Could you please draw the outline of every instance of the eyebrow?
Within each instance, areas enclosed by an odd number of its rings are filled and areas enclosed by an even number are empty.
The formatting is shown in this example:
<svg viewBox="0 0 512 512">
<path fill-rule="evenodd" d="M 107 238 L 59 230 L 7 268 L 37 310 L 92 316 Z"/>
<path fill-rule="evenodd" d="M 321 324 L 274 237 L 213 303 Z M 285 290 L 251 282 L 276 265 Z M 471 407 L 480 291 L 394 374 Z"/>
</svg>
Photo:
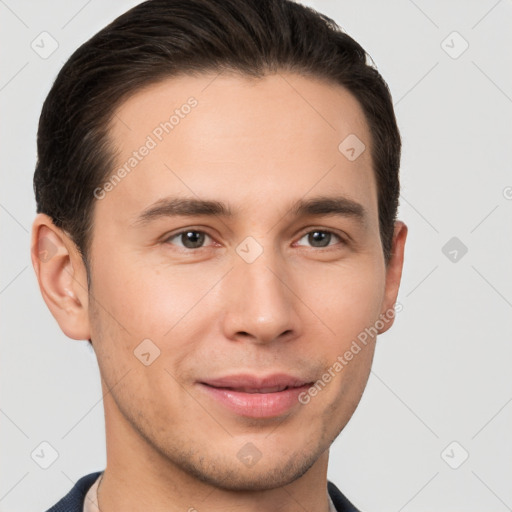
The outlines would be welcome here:
<svg viewBox="0 0 512 512">
<path fill-rule="evenodd" d="M 133 223 L 134 226 L 146 225 L 155 220 L 162 218 L 178 216 L 203 216 L 231 218 L 235 217 L 235 213 L 228 204 L 219 201 L 190 198 L 168 197 L 159 200 L 143 210 Z M 363 205 L 347 197 L 341 196 L 320 196 L 307 199 L 301 199 L 292 204 L 288 214 L 298 217 L 315 216 L 337 216 L 353 218 L 361 224 L 366 224 L 368 214 Z"/>
</svg>

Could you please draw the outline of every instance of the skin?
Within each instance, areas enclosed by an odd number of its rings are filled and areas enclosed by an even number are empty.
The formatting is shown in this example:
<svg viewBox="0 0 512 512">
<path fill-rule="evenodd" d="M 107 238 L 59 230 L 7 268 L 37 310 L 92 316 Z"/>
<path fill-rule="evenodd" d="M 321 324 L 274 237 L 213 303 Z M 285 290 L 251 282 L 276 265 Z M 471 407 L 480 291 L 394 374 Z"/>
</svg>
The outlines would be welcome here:
<svg viewBox="0 0 512 512">
<path fill-rule="evenodd" d="M 139 91 L 119 106 L 110 131 L 120 167 L 155 128 L 193 95 L 199 103 L 140 163 L 95 205 L 91 255 L 91 289 L 88 293 L 85 267 L 71 239 L 44 214 L 37 215 L 32 231 L 33 263 L 44 300 L 63 331 L 70 339 L 92 339 L 101 373 L 106 423 L 107 465 L 99 494 L 102 511 L 150 509 L 154 511 L 196 510 L 284 511 L 328 511 L 326 488 L 329 447 L 352 416 L 367 383 L 375 347 L 375 337 L 306 405 L 299 404 L 277 418 L 257 419 L 237 415 L 205 395 L 196 381 L 242 372 L 263 376 L 282 371 L 316 381 L 348 349 L 356 336 L 394 306 L 400 283 L 407 228 L 401 220 L 395 223 L 392 259 L 386 267 L 378 229 L 377 188 L 372 166 L 369 129 L 358 102 L 343 87 L 284 71 L 257 79 L 228 74 L 170 78 Z M 158 218 L 145 225 L 134 225 L 139 214 L 156 200 L 175 195 L 227 202 L 235 213 L 233 218 L 201 215 Z M 350 216 L 319 215 L 296 218 L 289 212 L 292 202 L 317 196 L 343 195 L 361 204 L 367 212 L 364 223 Z M 366 151 L 350 162 L 337 147 L 351 133 L 366 144 Z M 133 353 L 143 339 L 151 339 L 161 354 L 147 367 Z M 264 251 L 250 264 L 235 250 L 250 235 Z M 258 449 L 262 457 L 250 468 L 236 454 L 249 442 Z M 174 234 L 193 229 L 206 234 L 202 248 L 186 248 L 187 239 Z M 45 237 L 59 250 L 44 263 L 35 256 Z M 326 248 L 307 235 L 316 229 L 333 232 Z M 393 323 L 391 319 L 378 333 L 385 332 Z"/>
</svg>

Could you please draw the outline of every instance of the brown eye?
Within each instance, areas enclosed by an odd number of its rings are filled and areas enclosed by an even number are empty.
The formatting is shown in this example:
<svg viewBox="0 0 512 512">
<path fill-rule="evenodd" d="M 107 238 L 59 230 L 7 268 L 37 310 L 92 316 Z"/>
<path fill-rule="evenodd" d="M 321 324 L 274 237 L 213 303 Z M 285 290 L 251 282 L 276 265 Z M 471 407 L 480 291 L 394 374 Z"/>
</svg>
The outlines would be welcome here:
<svg viewBox="0 0 512 512">
<path fill-rule="evenodd" d="M 171 243 L 172 240 L 176 239 L 181 243 L 172 243 L 175 245 L 183 247 L 187 249 L 197 249 L 202 247 L 206 238 L 210 236 L 201 231 L 193 230 L 186 230 L 175 234 L 166 239 L 166 243 Z"/>
<path fill-rule="evenodd" d="M 343 242 L 340 236 L 330 231 L 324 230 L 313 230 L 302 237 L 299 241 L 307 238 L 308 243 L 313 247 L 320 248 L 327 247 L 332 244 L 333 237 L 339 241 Z"/>
</svg>

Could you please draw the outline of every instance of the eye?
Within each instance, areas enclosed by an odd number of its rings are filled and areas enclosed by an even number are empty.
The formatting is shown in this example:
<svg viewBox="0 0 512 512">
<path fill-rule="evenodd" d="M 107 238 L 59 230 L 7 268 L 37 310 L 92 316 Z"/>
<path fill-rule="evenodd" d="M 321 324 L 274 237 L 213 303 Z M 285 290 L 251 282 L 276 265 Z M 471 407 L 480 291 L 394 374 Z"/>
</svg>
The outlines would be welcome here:
<svg viewBox="0 0 512 512">
<path fill-rule="evenodd" d="M 188 249 L 197 249 L 202 247 L 204 243 L 206 238 L 212 238 L 204 232 L 192 229 L 188 229 L 175 234 L 171 236 L 164 240 L 165 243 L 173 243 L 172 240 L 177 239 L 180 243 L 174 243 L 174 245 Z"/>
<path fill-rule="evenodd" d="M 344 240 L 338 235 L 331 231 L 325 230 L 316 229 L 304 235 L 299 241 L 307 238 L 308 243 L 310 243 L 313 247 L 320 248 L 326 247 L 332 245 L 336 245 L 330 243 L 334 237 L 339 241 L 343 242 L 344 244 Z"/>
</svg>

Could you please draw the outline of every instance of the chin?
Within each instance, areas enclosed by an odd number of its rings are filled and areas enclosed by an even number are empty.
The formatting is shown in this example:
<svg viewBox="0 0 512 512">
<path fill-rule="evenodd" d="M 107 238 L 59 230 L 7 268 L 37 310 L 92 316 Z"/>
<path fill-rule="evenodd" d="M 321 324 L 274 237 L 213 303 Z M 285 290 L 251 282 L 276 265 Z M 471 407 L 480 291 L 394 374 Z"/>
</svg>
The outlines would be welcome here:
<svg viewBox="0 0 512 512">
<path fill-rule="evenodd" d="M 182 461 L 180 465 L 190 474 L 199 480 L 219 489 L 230 491 L 263 491 L 275 489 L 288 485 L 303 476 L 314 464 L 318 458 L 312 455 L 308 456 L 303 453 L 287 460 L 271 463 L 266 463 L 262 460 L 258 461 L 253 467 L 247 467 L 237 459 L 235 467 L 225 459 L 218 462 L 211 461 L 209 465 L 196 465 L 190 461 Z"/>
</svg>

